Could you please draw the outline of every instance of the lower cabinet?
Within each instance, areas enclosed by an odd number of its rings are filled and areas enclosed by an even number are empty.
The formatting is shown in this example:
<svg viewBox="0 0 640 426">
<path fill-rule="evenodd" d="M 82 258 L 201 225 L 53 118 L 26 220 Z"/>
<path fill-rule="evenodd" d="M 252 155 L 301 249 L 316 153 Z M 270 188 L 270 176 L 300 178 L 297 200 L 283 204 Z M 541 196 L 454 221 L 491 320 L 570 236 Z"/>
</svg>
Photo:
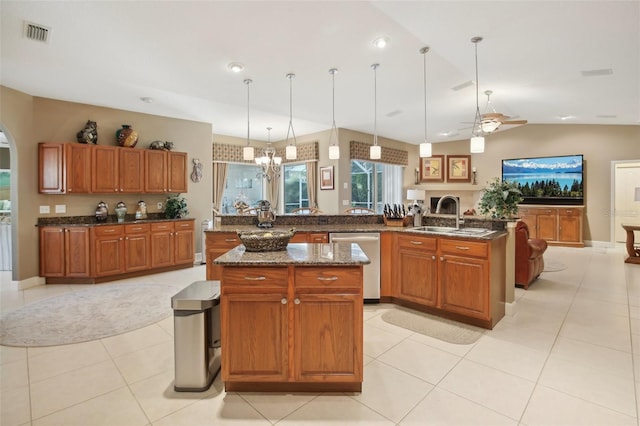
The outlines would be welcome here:
<svg viewBox="0 0 640 426">
<path fill-rule="evenodd" d="M 124 226 L 117 225 L 111 226 L 103 226 L 91 228 L 91 237 L 93 253 L 92 258 L 92 276 L 99 277 L 122 274 L 125 270 L 124 265 Z"/>
<path fill-rule="evenodd" d="M 47 277 L 89 277 L 91 272 L 90 268 L 89 245 L 90 247 L 89 227 L 63 227 L 55 226 L 53 227 L 44 227 L 40 228 L 39 233 L 40 242 L 39 247 L 39 256 L 40 276 Z"/>
<path fill-rule="evenodd" d="M 252 389 L 275 390 L 326 390 L 330 389 L 359 390 L 362 382 L 363 364 L 362 268 L 358 266 L 344 267 L 287 266 L 271 267 L 254 267 L 246 266 L 223 266 L 221 294 L 222 376 L 227 391 Z"/>
<path fill-rule="evenodd" d="M 230 250 L 241 244 L 241 242 L 236 232 L 205 232 L 206 246 L 207 280 L 222 280 L 222 267 L 213 263 L 215 259 Z"/>
<path fill-rule="evenodd" d="M 409 235 L 399 235 L 397 240 L 398 272 L 397 286 L 398 286 L 397 296 L 406 300 L 434 307 L 438 305 L 438 292 L 439 286 L 438 281 L 437 238 Z"/>
<path fill-rule="evenodd" d="M 518 212 L 519 218 L 528 225 L 530 238 L 538 238 L 546 240 L 551 245 L 567 246 L 578 247 L 584 247 L 583 232 L 583 222 L 584 208 L 580 206 L 537 206 L 523 205 L 519 207 Z"/>
<path fill-rule="evenodd" d="M 150 224 L 133 224 L 129 225 L 125 225 L 124 252 L 124 267 L 126 272 L 144 270 L 151 268 L 151 249 Z"/>
</svg>

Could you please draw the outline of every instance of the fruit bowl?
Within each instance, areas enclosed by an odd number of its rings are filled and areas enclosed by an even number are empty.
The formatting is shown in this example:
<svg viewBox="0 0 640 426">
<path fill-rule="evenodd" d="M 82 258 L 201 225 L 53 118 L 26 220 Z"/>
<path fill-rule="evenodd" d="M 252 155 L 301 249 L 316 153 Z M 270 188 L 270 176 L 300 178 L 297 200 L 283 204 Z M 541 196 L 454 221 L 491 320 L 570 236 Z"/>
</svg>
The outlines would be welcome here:
<svg viewBox="0 0 640 426">
<path fill-rule="evenodd" d="M 286 231 L 276 230 L 243 231 L 236 231 L 247 252 L 280 251 L 285 250 L 291 238 L 296 232 L 295 227 Z"/>
</svg>

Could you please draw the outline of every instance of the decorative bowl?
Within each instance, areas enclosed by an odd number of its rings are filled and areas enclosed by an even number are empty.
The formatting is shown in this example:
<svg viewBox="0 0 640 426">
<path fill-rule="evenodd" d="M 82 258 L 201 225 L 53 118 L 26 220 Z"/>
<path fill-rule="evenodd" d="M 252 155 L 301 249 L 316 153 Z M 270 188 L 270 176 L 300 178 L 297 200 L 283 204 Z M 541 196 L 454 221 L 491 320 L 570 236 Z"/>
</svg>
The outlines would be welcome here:
<svg viewBox="0 0 640 426">
<path fill-rule="evenodd" d="M 286 231 L 276 230 L 237 231 L 238 236 L 245 247 L 247 252 L 255 252 L 278 251 L 285 250 L 291 238 L 296 232 L 295 227 Z"/>
</svg>

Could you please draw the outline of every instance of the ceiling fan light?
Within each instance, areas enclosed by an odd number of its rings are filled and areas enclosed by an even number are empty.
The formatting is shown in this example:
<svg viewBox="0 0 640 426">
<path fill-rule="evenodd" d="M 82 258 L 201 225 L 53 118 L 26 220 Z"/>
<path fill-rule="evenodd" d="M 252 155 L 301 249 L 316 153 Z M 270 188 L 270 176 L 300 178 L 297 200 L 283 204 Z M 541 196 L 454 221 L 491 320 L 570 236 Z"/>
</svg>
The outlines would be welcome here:
<svg viewBox="0 0 640 426">
<path fill-rule="evenodd" d="M 381 147 L 378 145 L 372 145 L 370 148 L 370 159 L 381 159 Z"/>
<path fill-rule="evenodd" d="M 484 151 L 485 142 L 484 137 L 480 136 L 475 136 L 470 139 L 470 152 L 473 153 L 483 153 Z"/>
<path fill-rule="evenodd" d="M 248 161 L 253 161 L 254 159 L 254 148 L 250 146 L 247 146 L 243 147 L 243 160 Z"/>
<path fill-rule="evenodd" d="M 339 146 L 335 145 L 331 145 L 329 148 L 329 159 L 334 160 L 336 160 L 340 158 L 340 153 Z"/>
<path fill-rule="evenodd" d="M 287 160 L 296 160 L 297 158 L 297 147 L 294 145 L 290 145 L 286 146 L 285 156 Z"/>
<path fill-rule="evenodd" d="M 502 123 L 499 121 L 495 119 L 489 119 L 487 120 L 482 120 L 481 123 L 481 128 L 484 133 L 490 133 L 498 129 L 498 128 Z"/>
<path fill-rule="evenodd" d="M 432 144 L 430 143 L 425 142 L 420 144 L 420 157 L 423 158 L 431 157 L 432 155 Z"/>
</svg>

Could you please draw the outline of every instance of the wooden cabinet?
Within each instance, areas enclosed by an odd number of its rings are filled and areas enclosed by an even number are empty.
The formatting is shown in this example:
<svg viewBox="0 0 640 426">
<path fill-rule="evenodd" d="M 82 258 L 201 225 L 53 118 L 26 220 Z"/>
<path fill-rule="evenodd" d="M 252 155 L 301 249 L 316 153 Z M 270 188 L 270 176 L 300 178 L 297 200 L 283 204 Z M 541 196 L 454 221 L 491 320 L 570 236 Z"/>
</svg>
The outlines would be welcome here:
<svg viewBox="0 0 640 426">
<path fill-rule="evenodd" d="M 70 144 L 65 144 L 66 164 L 64 168 L 66 172 L 66 193 L 91 193 L 91 155 L 92 149 L 91 145 L 79 144 Z"/>
<path fill-rule="evenodd" d="M 93 193 L 114 193 L 119 192 L 119 152 L 121 148 L 118 147 L 94 145 L 92 151 L 92 169 L 91 188 Z"/>
<path fill-rule="evenodd" d="M 40 276 L 49 277 L 88 277 L 90 273 L 89 248 L 89 228 L 85 227 L 41 227 L 39 233 L 40 237 L 39 252 Z"/>
<path fill-rule="evenodd" d="M 518 212 L 521 219 L 528 225 L 530 238 L 538 238 L 546 240 L 551 245 L 571 246 L 578 247 L 584 247 L 583 234 L 583 220 L 584 208 L 581 206 L 520 206 Z"/>
<path fill-rule="evenodd" d="M 151 268 L 151 251 L 150 224 L 129 224 L 124 226 L 125 239 L 124 240 L 124 268 L 126 272 L 145 270 Z"/>
<path fill-rule="evenodd" d="M 215 259 L 230 250 L 241 244 L 241 242 L 236 232 L 205 232 L 206 246 L 207 280 L 222 280 L 222 267 L 213 263 Z"/>
<path fill-rule="evenodd" d="M 124 227 L 120 225 L 114 225 L 112 226 L 103 226 L 91 228 L 91 239 L 93 251 L 92 260 L 92 275 L 98 277 L 121 274 L 125 272 L 124 261 Z"/>
<path fill-rule="evenodd" d="M 120 149 L 118 158 L 119 162 L 119 191 L 125 193 L 144 193 L 144 179 L 145 173 L 144 150 L 128 149 Z"/>
<path fill-rule="evenodd" d="M 145 175 L 145 192 L 150 193 L 164 192 L 179 193 L 183 193 L 187 192 L 187 167 L 186 163 L 187 157 L 186 153 L 156 150 L 147 150 L 145 153 L 145 165 L 147 172 Z"/>
<path fill-rule="evenodd" d="M 151 264 L 152 268 L 165 267 L 173 264 L 175 258 L 173 238 L 174 228 L 174 224 L 171 222 L 151 223 Z"/>
<path fill-rule="evenodd" d="M 38 147 L 39 153 L 39 193 L 46 193 L 61 194 L 64 193 L 87 193 L 91 192 L 91 145 L 80 144 L 40 143 Z"/>
<path fill-rule="evenodd" d="M 439 286 L 438 279 L 437 242 L 437 238 L 406 234 L 408 235 L 398 235 L 397 244 L 397 262 L 396 297 L 428 306 L 438 306 L 438 290 Z"/>
<path fill-rule="evenodd" d="M 222 357 L 222 377 L 227 391 L 255 389 L 274 390 L 305 390 L 342 389 L 356 391 L 361 388 L 363 369 L 362 267 L 274 266 L 224 266 L 222 273 L 221 307 Z"/>
<path fill-rule="evenodd" d="M 289 242 L 294 243 L 329 243 L 328 233 L 324 232 L 296 232 Z"/>
<path fill-rule="evenodd" d="M 167 154 L 167 192 L 174 193 L 185 193 L 188 191 L 187 170 L 187 154 L 182 152 L 177 152 L 169 151 Z"/>
<path fill-rule="evenodd" d="M 178 221 L 174 223 L 174 234 L 173 238 L 174 248 L 174 264 L 193 264 L 194 258 L 194 221 Z"/>
</svg>

